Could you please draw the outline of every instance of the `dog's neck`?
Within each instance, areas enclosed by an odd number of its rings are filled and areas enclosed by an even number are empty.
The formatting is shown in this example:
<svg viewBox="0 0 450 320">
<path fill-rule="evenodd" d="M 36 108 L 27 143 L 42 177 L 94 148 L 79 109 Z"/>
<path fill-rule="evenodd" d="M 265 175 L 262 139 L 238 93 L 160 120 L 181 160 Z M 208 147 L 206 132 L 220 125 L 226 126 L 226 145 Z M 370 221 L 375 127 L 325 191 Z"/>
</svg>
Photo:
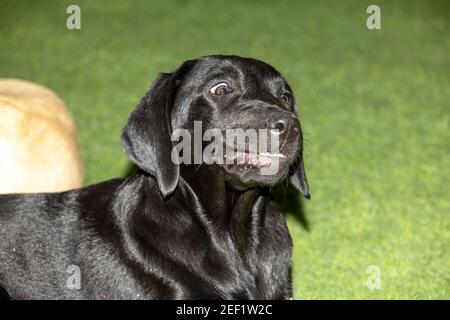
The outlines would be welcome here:
<svg viewBox="0 0 450 320">
<path fill-rule="evenodd" d="M 159 195 L 162 202 L 176 201 L 177 205 L 172 207 L 174 211 L 182 210 L 192 215 L 192 222 L 199 223 L 210 237 L 215 248 L 222 252 L 226 251 L 236 261 L 240 261 L 248 268 L 252 268 L 252 259 L 255 259 L 256 250 L 260 242 L 261 234 L 261 226 L 265 221 L 267 200 L 258 189 L 250 189 L 243 191 L 237 191 L 227 187 L 226 179 L 220 171 L 209 166 L 204 166 L 198 169 L 193 166 L 180 166 L 180 178 L 178 186 L 173 195 L 165 199 Z M 121 224 L 127 228 L 131 225 L 138 225 L 142 230 L 142 224 L 147 221 L 144 216 L 150 212 L 146 210 L 130 210 L 129 203 L 133 203 L 139 206 L 145 205 L 145 201 L 154 201 L 154 198 L 145 196 L 145 192 L 154 193 L 158 187 L 155 179 L 147 174 L 140 172 L 135 175 L 131 176 L 119 191 L 118 197 L 122 197 L 122 201 L 118 201 L 117 217 Z M 133 237 L 130 241 L 130 249 L 139 251 L 139 243 L 143 240 Z M 130 196 L 135 198 L 130 201 Z M 179 207 L 184 204 L 184 209 Z"/>
<path fill-rule="evenodd" d="M 248 222 L 251 217 L 253 207 L 260 191 L 255 188 L 240 191 L 236 190 L 228 186 L 223 171 L 211 166 L 181 166 L 181 176 L 189 185 L 193 190 L 205 213 L 210 220 L 219 227 L 242 225 L 243 228 Z"/>
<path fill-rule="evenodd" d="M 238 252 L 242 262 L 249 267 L 251 258 L 254 254 L 259 236 L 259 227 L 264 220 L 265 210 L 263 207 L 265 202 L 260 196 L 260 190 L 254 188 L 241 191 L 234 190 L 228 186 L 223 172 L 211 166 L 203 166 L 199 167 L 193 166 L 181 166 L 181 178 L 192 190 L 191 196 L 196 198 L 201 209 L 201 212 L 197 212 L 199 220 L 203 220 L 203 225 L 210 229 L 210 234 L 215 235 L 219 243 L 227 243 Z"/>
</svg>

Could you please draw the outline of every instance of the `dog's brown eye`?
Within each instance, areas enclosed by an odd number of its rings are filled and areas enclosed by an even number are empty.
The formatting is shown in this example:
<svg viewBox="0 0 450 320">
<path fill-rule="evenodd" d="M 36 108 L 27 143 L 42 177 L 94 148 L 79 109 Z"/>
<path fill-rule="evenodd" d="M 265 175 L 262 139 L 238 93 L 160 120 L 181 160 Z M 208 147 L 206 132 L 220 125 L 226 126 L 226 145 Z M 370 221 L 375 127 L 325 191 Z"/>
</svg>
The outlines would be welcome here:
<svg viewBox="0 0 450 320">
<path fill-rule="evenodd" d="M 283 95 L 282 93 L 281 99 L 284 104 L 290 106 L 292 101 L 292 97 L 290 93 L 284 93 Z"/>
<path fill-rule="evenodd" d="M 227 83 L 222 82 L 215 85 L 211 88 L 210 88 L 209 92 L 215 95 L 224 95 L 229 93 L 232 92 L 231 88 L 229 87 Z"/>
</svg>

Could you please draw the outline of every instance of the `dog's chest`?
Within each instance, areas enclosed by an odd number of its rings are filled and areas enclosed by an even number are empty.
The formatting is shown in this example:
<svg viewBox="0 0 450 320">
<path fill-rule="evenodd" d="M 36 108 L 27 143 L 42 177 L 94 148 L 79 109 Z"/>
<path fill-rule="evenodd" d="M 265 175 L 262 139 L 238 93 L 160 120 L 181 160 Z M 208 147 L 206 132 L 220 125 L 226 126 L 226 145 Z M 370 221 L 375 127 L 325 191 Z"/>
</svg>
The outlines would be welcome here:
<svg viewBox="0 0 450 320">
<path fill-rule="evenodd" d="M 191 221 L 178 211 L 176 216 L 178 221 L 163 225 L 166 229 L 145 240 L 150 241 L 151 245 L 145 245 L 147 260 L 142 272 L 147 275 L 142 277 L 140 297 L 149 296 L 153 298 L 218 299 L 264 299 L 287 298 L 290 293 L 289 275 L 291 248 L 290 238 L 282 215 L 271 213 L 265 217 L 265 221 L 255 222 L 220 231 L 197 221 Z M 160 235 L 170 235 L 169 239 Z"/>
</svg>

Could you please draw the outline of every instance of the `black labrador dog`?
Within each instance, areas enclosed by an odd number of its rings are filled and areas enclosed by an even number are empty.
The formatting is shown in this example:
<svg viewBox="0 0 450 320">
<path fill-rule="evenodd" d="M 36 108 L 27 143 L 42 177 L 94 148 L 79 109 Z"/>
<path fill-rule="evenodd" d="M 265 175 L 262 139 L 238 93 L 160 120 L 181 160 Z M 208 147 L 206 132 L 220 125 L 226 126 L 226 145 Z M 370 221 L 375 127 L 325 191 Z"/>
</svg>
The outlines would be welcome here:
<svg viewBox="0 0 450 320">
<path fill-rule="evenodd" d="M 272 67 L 261 61 L 235 56 L 208 56 L 185 62 L 174 72 L 160 74 L 132 114 L 122 133 L 122 144 L 127 154 L 140 170 L 126 179 L 115 179 L 84 188 L 61 193 L 0 195 L 0 286 L 14 299 L 287 299 L 291 297 L 290 271 L 292 242 L 280 207 L 270 196 L 269 188 L 287 179 L 308 199 L 309 193 L 302 157 L 302 135 L 292 91 L 283 77 Z M 192 132 L 194 121 L 201 121 L 204 130 L 210 128 L 276 128 L 281 141 L 279 169 L 276 174 L 261 176 L 257 163 L 244 165 L 220 163 L 200 165 L 177 163 L 170 159 L 174 144 L 171 133 L 180 127 Z"/>
</svg>

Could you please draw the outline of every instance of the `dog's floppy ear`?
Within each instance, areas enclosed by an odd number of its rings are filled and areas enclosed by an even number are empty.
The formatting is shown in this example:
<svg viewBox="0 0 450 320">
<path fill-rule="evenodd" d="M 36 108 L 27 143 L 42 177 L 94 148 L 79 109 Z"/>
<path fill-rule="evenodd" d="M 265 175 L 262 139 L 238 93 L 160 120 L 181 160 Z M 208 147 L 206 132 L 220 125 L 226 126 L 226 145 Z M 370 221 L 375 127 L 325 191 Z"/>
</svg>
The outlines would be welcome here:
<svg viewBox="0 0 450 320">
<path fill-rule="evenodd" d="M 181 72 L 185 72 L 188 63 L 184 63 L 178 70 L 172 73 L 161 73 L 153 83 L 151 87 L 137 107 L 132 113 L 122 133 L 122 145 L 125 151 L 132 161 L 141 169 L 155 177 L 163 197 L 166 197 L 174 191 L 178 183 L 179 177 L 179 166 L 173 163 L 171 159 L 171 153 L 173 145 L 171 139 L 171 135 L 172 131 L 171 126 L 170 116 L 175 93 Z"/>
<path fill-rule="evenodd" d="M 303 136 L 301 128 L 299 131 L 301 142 L 302 143 L 300 152 L 295 163 L 291 166 L 290 171 L 290 183 L 300 192 L 301 192 L 306 199 L 310 199 L 311 197 L 309 192 L 309 188 L 306 175 L 303 158 Z M 297 111 L 297 107 L 295 107 L 295 112 L 300 120 L 299 115 Z"/>
<path fill-rule="evenodd" d="M 304 167 L 303 156 L 304 155 L 300 154 L 296 162 L 293 166 L 291 170 L 290 182 L 298 191 L 302 193 L 305 198 L 310 199 L 309 187 L 308 184 L 305 169 Z"/>
</svg>

